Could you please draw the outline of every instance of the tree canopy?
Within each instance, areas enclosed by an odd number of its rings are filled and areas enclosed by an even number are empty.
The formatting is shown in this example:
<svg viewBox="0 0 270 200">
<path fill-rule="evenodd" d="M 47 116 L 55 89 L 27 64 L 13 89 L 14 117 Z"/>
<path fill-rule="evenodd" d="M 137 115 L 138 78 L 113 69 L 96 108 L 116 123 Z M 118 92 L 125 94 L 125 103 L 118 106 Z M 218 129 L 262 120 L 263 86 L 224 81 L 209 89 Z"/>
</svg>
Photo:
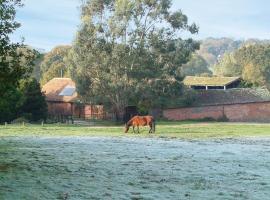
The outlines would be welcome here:
<svg viewBox="0 0 270 200">
<path fill-rule="evenodd" d="M 22 105 L 23 101 L 23 95 L 19 89 L 19 84 L 21 79 L 27 79 L 31 74 L 34 64 L 34 60 L 36 56 L 35 52 L 26 46 L 20 43 L 11 43 L 9 36 L 21 25 L 15 21 L 16 9 L 22 6 L 21 0 L 1 0 L 0 3 L 0 84 L 0 122 L 6 121 L 10 121 L 17 117 L 19 110 Z"/>
<path fill-rule="evenodd" d="M 19 0 L 1 0 L 0 5 L 0 65 L 0 82 L 3 83 L 0 87 L 0 91 L 3 92 L 11 85 L 17 85 L 20 79 L 25 77 L 29 75 L 32 69 L 29 65 L 32 62 L 34 54 L 27 48 L 21 44 L 15 43 L 11 43 L 9 38 L 10 34 L 18 28 L 21 25 L 15 21 L 16 8 L 22 6 L 21 1 Z"/>
<path fill-rule="evenodd" d="M 102 103 L 110 106 L 117 116 L 122 111 L 124 107 L 131 104 L 149 108 L 159 106 L 163 106 L 168 99 L 181 95 L 181 78 L 176 72 L 182 65 L 188 62 L 192 53 L 199 48 L 199 44 L 191 39 L 183 40 L 179 36 L 183 30 L 194 34 L 198 32 L 198 27 L 194 24 L 189 24 L 187 16 L 183 14 L 180 10 L 173 12 L 170 10 L 172 3 L 170 0 L 88 0 L 82 6 L 81 25 L 72 49 L 70 52 L 69 57 L 72 62 L 73 71 L 77 71 L 73 75 L 77 83 L 79 93 L 85 101 L 90 101 L 94 103 Z"/>
</svg>

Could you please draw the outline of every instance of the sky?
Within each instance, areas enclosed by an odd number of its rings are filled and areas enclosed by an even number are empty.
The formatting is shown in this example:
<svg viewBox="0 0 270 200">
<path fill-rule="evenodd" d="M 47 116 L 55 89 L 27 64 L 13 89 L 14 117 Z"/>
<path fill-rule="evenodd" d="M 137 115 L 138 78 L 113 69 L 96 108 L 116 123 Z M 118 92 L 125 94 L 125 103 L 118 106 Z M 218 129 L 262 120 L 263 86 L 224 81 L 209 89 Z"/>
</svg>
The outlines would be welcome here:
<svg viewBox="0 0 270 200">
<path fill-rule="evenodd" d="M 217 38 L 224 37 L 229 37 L 235 39 L 246 39 L 251 38 L 266 39 L 270 39 L 270 0 L 173 0 L 172 10 L 176 10 L 180 9 L 188 16 L 190 23 L 195 22 L 200 28 L 199 33 L 192 37 L 195 39 L 203 39 L 209 37 L 213 37 Z M 77 30 L 80 23 L 80 8 L 81 0 L 24 0 L 25 7 L 19 9 L 16 18 L 22 25 L 11 37 L 12 41 L 20 41 L 24 37 L 24 43 L 39 49 L 43 49 L 47 51 L 58 45 L 62 45 L 71 44 L 74 39 Z"/>
</svg>

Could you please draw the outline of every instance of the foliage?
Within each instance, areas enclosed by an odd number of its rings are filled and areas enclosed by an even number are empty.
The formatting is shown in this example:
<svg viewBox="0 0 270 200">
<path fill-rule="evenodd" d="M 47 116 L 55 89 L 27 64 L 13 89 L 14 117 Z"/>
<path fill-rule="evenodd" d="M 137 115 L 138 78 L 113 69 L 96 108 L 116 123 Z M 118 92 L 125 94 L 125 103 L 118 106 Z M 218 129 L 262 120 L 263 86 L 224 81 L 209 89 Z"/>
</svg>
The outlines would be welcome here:
<svg viewBox="0 0 270 200">
<path fill-rule="evenodd" d="M 15 86 L 7 86 L 5 87 L 6 91 L 2 93 L 1 92 L 0 103 L 0 123 L 3 122 L 9 122 L 16 118 L 18 113 L 17 113 L 22 103 L 22 95 Z"/>
<path fill-rule="evenodd" d="M 20 89 L 23 95 L 23 102 L 21 107 L 20 108 L 20 115 L 22 115 L 27 119 L 31 121 L 35 121 L 44 120 L 47 118 L 47 104 L 45 100 L 45 96 L 41 91 L 40 85 L 36 79 L 32 78 L 27 80 L 22 81 L 20 85 Z"/>
<path fill-rule="evenodd" d="M 187 16 L 180 11 L 170 12 L 171 0 L 92 0 L 88 0 L 82 6 L 82 22 L 72 49 L 69 56 L 71 58 L 74 74 L 74 78 L 77 83 L 79 93 L 85 101 L 90 101 L 94 103 L 101 103 L 109 105 L 118 116 L 128 104 L 137 105 L 150 108 L 157 106 L 161 107 L 168 101 L 181 93 L 181 78 L 176 73 L 177 69 L 189 60 L 191 53 L 199 47 L 199 44 L 190 39 L 186 40 L 179 39 L 179 33 L 184 30 L 193 33 L 197 33 L 198 29 L 194 23 L 189 26 Z"/>
<path fill-rule="evenodd" d="M 56 77 L 69 77 L 69 69 L 67 64 L 64 59 L 68 55 L 69 51 L 72 48 L 69 46 L 57 46 L 48 53 L 44 55 L 44 57 L 40 65 L 41 77 L 41 84 L 43 85 L 49 81 L 50 80 Z"/>
<path fill-rule="evenodd" d="M 216 75 L 231 76 L 242 76 L 243 80 L 256 86 L 270 86 L 270 44 L 257 44 L 255 45 L 248 45 L 241 48 L 230 54 L 225 55 L 221 61 L 214 67 L 214 71 Z"/>
<path fill-rule="evenodd" d="M 200 56 L 197 54 L 193 54 L 191 59 L 190 60 L 187 64 L 182 65 L 182 68 L 180 70 L 180 74 L 183 76 L 201 76 L 201 74 L 207 74 L 211 75 L 213 73 L 209 70 L 208 65 L 208 63 Z"/>
<path fill-rule="evenodd" d="M 21 6 L 21 0 L 2 0 L 0 3 L 0 25 L 1 23 L 0 30 L 0 82 L 3 83 L 0 87 L 0 91 L 3 92 L 7 89 L 4 87 L 8 87 L 11 85 L 16 85 L 20 79 L 26 77 L 31 71 L 31 67 L 27 66 L 32 62 L 33 55 L 28 48 L 20 44 L 16 44 L 10 43 L 9 35 L 18 28 L 20 24 L 14 21 L 15 16 L 16 12 L 16 7 Z"/>
<path fill-rule="evenodd" d="M 242 72 L 242 66 L 238 64 L 233 54 L 234 53 L 226 53 L 220 61 L 213 67 L 214 71 L 214 74 L 218 76 L 241 76 Z"/>
<path fill-rule="evenodd" d="M 236 40 L 229 38 L 207 38 L 201 41 L 200 50 L 196 51 L 196 55 L 199 56 L 205 60 L 207 64 L 208 68 L 212 70 L 213 66 L 220 62 L 220 61 L 227 53 L 227 56 L 231 53 L 235 51 L 244 46 L 257 45 L 262 44 L 260 45 L 270 44 L 270 40 L 260 40 L 256 39 L 240 40 Z M 191 60 L 192 63 L 192 59 L 197 59 L 194 56 Z"/>
<path fill-rule="evenodd" d="M 36 57 L 34 61 L 34 65 L 33 70 L 31 76 L 32 77 L 39 81 L 40 81 L 41 77 L 41 63 L 44 59 L 45 54 L 40 52 L 36 50 L 34 50 Z"/>
<path fill-rule="evenodd" d="M 29 123 L 28 119 L 27 119 L 24 117 L 18 117 L 20 118 L 16 118 L 16 119 L 12 121 L 12 124 L 16 124 Z"/>
<path fill-rule="evenodd" d="M 9 121 L 15 118 L 17 114 L 19 107 L 21 103 L 21 95 L 17 88 L 20 80 L 27 78 L 30 74 L 32 70 L 33 62 L 35 56 L 34 52 L 22 44 L 16 43 L 15 44 L 10 42 L 9 35 L 13 33 L 20 25 L 20 24 L 15 21 L 16 8 L 21 7 L 22 5 L 20 0 L 1 0 L 0 3 L 0 84 L 0 122 Z"/>
<path fill-rule="evenodd" d="M 241 46 L 244 42 L 245 41 L 235 40 L 234 40 L 230 38 L 218 38 L 220 39 L 212 38 L 208 38 L 200 42 L 201 43 L 200 50 L 196 53 L 200 56 L 204 59 L 205 59 L 208 64 L 208 65 L 210 68 L 219 61 L 220 57 L 222 57 L 225 53 L 229 53 L 241 47 Z"/>
</svg>

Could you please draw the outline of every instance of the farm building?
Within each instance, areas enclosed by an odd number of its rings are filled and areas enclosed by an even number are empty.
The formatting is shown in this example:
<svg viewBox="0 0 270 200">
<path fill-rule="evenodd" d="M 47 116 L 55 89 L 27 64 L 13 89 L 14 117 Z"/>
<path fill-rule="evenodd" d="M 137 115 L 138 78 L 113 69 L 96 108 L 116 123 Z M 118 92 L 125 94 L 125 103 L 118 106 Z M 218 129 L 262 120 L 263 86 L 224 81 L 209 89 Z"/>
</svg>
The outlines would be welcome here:
<svg viewBox="0 0 270 200">
<path fill-rule="evenodd" d="M 239 80 L 238 78 L 235 78 L 233 82 L 228 80 L 226 83 L 224 77 L 220 78 L 216 77 L 211 80 L 209 77 L 206 82 L 202 81 L 197 81 L 201 79 L 196 79 L 196 83 L 192 84 L 191 85 L 191 81 L 183 82 L 195 90 L 194 100 L 191 106 L 182 108 L 172 108 L 163 110 L 163 116 L 168 119 L 173 120 L 193 120 L 210 118 L 217 120 L 225 119 L 229 121 L 236 122 L 270 122 L 270 92 L 265 88 L 234 88 Z M 227 87 L 222 89 L 221 90 L 222 86 Z M 208 87 L 217 87 L 214 89 Z M 192 80 L 189 77 L 188 80 Z"/>
<path fill-rule="evenodd" d="M 187 76 L 183 81 L 185 85 L 193 89 L 197 90 L 206 89 L 204 90 L 217 89 L 222 89 L 224 90 L 238 87 L 238 86 L 241 81 L 240 77 L 201 77 L 191 76 Z"/>
<path fill-rule="evenodd" d="M 97 119 L 103 118 L 104 111 L 102 105 L 98 105 L 84 104 L 80 103 L 80 100 L 76 91 L 76 83 L 69 78 L 54 78 L 47 83 L 42 87 L 42 91 L 44 92 L 48 106 L 48 113 L 50 117 L 55 118 L 78 118 L 88 119 L 93 118 L 99 118 Z"/>
</svg>

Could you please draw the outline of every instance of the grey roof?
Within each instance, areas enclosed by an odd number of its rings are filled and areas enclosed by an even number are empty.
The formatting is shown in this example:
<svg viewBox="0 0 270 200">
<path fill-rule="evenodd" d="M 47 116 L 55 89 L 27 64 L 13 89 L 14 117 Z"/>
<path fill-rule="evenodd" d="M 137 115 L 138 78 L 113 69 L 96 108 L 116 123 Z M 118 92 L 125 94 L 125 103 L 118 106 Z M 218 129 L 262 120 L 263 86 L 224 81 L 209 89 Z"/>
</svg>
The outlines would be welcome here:
<svg viewBox="0 0 270 200">
<path fill-rule="evenodd" d="M 235 88 L 237 89 L 221 90 L 206 90 L 196 91 L 195 95 L 195 99 L 192 105 L 195 106 L 201 106 L 218 105 L 239 104 L 248 103 L 261 102 L 265 102 L 270 101 L 270 92 L 265 88 Z"/>
</svg>

